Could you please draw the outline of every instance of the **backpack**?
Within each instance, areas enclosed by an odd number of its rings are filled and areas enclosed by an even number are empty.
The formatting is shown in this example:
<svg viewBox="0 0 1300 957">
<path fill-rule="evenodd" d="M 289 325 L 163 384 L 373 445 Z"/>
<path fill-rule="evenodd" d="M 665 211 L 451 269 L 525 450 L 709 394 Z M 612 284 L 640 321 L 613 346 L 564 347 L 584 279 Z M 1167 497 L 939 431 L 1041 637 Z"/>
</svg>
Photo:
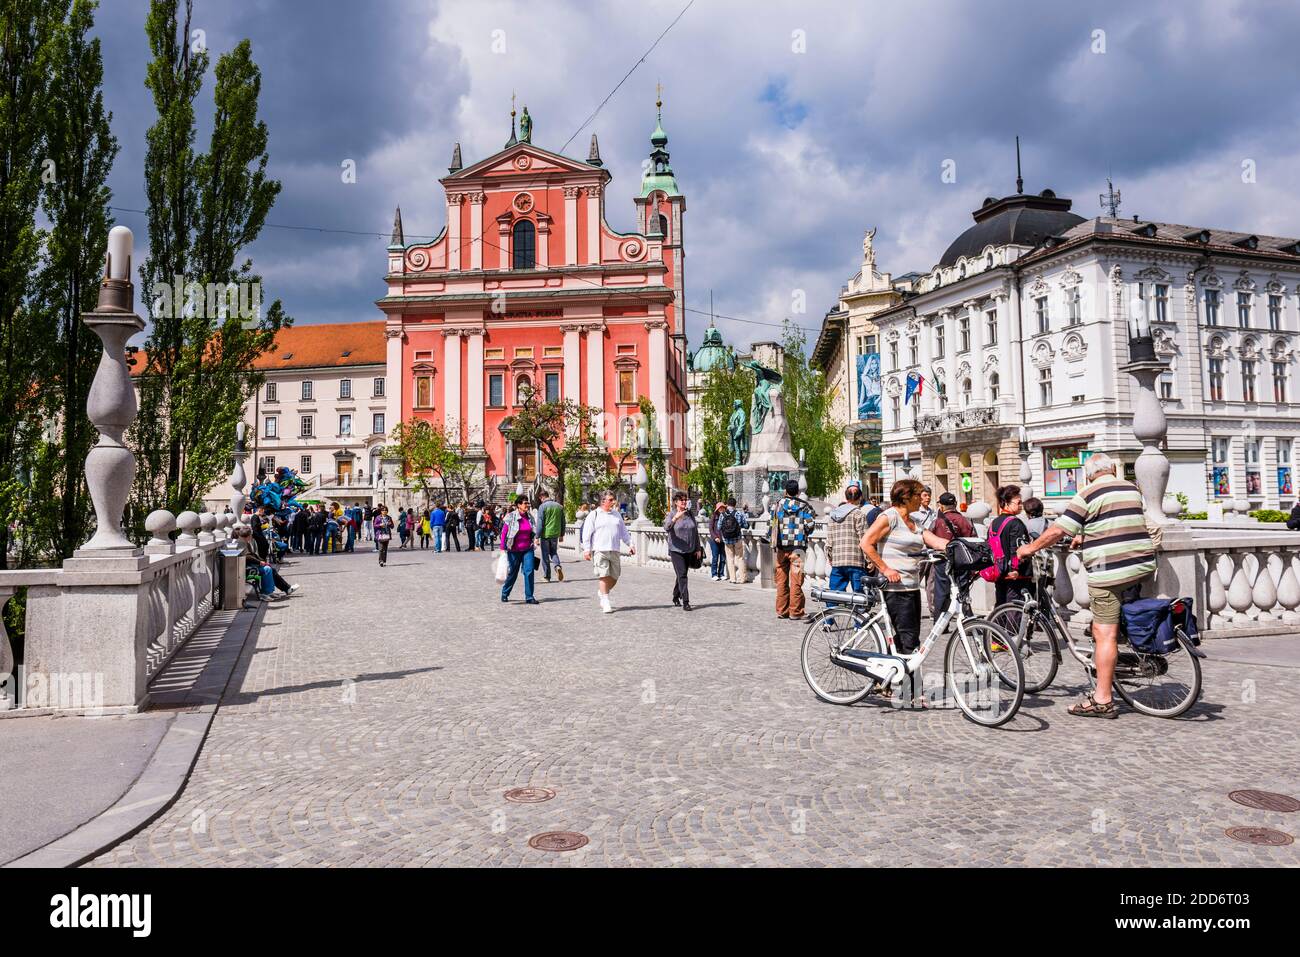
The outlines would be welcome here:
<svg viewBox="0 0 1300 957">
<path fill-rule="evenodd" d="M 722 516 L 719 522 L 719 530 L 725 539 L 736 539 L 740 537 L 741 531 L 740 523 L 733 511 L 727 510 Z"/>
<path fill-rule="evenodd" d="M 1001 534 L 1008 521 L 1019 520 L 1013 515 L 1003 515 L 997 517 L 990 526 L 987 540 L 993 559 L 993 564 L 989 567 L 981 569 L 979 573 L 984 580 L 991 582 L 996 582 L 1005 578 L 1010 572 L 1018 571 L 1018 559 L 1013 555 L 1009 557 L 1005 555 L 1001 540 Z"/>
</svg>

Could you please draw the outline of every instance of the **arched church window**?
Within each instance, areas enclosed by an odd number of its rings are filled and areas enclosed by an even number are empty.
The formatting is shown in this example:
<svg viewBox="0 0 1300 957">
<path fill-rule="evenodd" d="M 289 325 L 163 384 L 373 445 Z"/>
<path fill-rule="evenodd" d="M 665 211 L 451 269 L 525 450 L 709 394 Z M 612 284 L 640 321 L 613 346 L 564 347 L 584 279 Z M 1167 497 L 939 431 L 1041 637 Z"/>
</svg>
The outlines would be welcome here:
<svg viewBox="0 0 1300 957">
<path fill-rule="evenodd" d="M 658 216 L 659 231 L 666 241 L 668 237 L 668 222 L 667 217 L 662 214 Z"/>
<path fill-rule="evenodd" d="M 536 264 L 536 237 L 535 228 L 532 222 L 528 220 L 520 220 L 514 226 L 512 231 L 513 269 L 534 269 Z"/>
<path fill-rule="evenodd" d="M 972 390 L 971 379 L 967 378 L 962 380 L 962 404 L 964 408 L 970 405 Z"/>
</svg>

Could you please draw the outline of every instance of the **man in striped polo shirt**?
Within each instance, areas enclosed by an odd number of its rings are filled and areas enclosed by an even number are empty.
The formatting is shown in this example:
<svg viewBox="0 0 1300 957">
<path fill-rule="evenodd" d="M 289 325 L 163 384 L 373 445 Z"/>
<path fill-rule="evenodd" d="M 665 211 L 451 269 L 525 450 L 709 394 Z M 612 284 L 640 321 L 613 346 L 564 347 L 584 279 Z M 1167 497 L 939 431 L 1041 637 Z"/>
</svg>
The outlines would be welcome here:
<svg viewBox="0 0 1300 957">
<path fill-rule="evenodd" d="M 1087 484 L 1073 499 L 1063 515 L 1035 540 L 1016 549 L 1021 560 L 1069 535 L 1082 550 L 1093 614 L 1094 663 L 1097 674 L 1096 691 L 1068 710 L 1072 715 L 1111 718 L 1118 716 L 1112 697 L 1112 683 L 1117 656 L 1121 592 L 1157 571 L 1155 546 L 1147 530 L 1140 491 L 1133 484 L 1118 477 L 1115 461 L 1102 452 L 1091 456 L 1084 467 Z"/>
</svg>

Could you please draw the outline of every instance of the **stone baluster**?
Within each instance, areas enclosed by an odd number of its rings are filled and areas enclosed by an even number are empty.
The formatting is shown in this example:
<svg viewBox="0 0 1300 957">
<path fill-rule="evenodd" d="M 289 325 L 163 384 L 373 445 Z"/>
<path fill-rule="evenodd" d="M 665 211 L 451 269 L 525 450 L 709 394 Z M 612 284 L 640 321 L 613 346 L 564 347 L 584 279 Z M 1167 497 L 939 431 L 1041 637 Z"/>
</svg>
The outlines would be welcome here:
<svg viewBox="0 0 1300 957">
<path fill-rule="evenodd" d="M 151 536 L 145 547 L 146 555 L 169 555 L 174 553 L 175 547 L 169 534 L 177 528 L 176 517 L 169 511 L 160 509 L 151 512 L 145 519 L 145 527 Z"/>
<path fill-rule="evenodd" d="M 216 541 L 214 530 L 216 526 L 216 516 L 209 512 L 200 513 L 200 526 L 201 530 L 198 535 L 197 542 L 200 545 L 212 544 Z"/>
<path fill-rule="evenodd" d="M 147 641 L 145 654 L 147 675 L 151 677 L 155 674 L 167 652 L 170 632 L 165 593 L 168 575 L 164 572 L 159 574 L 149 583 L 147 597 L 147 624 L 146 631 Z"/>
<path fill-rule="evenodd" d="M 1281 570 L 1277 593 L 1277 598 L 1281 611 L 1281 620 L 1290 623 L 1300 621 L 1300 614 L 1297 610 L 1300 606 L 1300 581 L 1295 573 L 1296 551 L 1283 549 L 1279 553 L 1281 560 Z"/>
<path fill-rule="evenodd" d="M 245 444 L 246 430 L 246 424 L 241 421 L 236 428 L 236 444 L 233 456 L 235 460 L 235 466 L 231 473 L 230 482 L 233 492 L 230 501 L 232 511 L 237 520 L 242 514 L 244 505 L 247 499 L 244 493 L 244 489 L 247 483 L 247 477 L 244 467 L 244 462 L 248 455 Z"/>
<path fill-rule="evenodd" d="M 1281 562 L 1275 553 L 1261 552 L 1254 555 L 1258 568 L 1252 592 L 1252 598 L 1259 621 L 1264 622 L 1277 620 L 1278 616 L 1273 613 L 1277 602 L 1277 591 L 1274 577 L 1276 568 L 1280 570 Z"/>
<path fill-rule="evenodd" d="M 3 610 L 5 603 L 14 595 L 15 587 L 0 585 L 0 711 L 9 710 L 17 706 L 18 694 L 15 671 L 15 659 L 11 643 L 4 622 Z"/>
<path fill-rule="evenodd" d="M 1078 622 L 1085 625 L 1092 621 L 1092 614 L 1090 610 L 1091 600 L 1087 582 L 1087 572 L 1081 556 L 1077 553 L 1071 552 L 1067 559 L 1067 566 L 1073 580 L 1074 588 L 1074 601 L 1079 610 L 1075 617 Z"/>
<path fill-rule="evenodd" d="M 1234 623 L 1243 624 L 1250 621 L 1249 612 L 1254 605 L 1251 582 L 1248 580 L 1245 568 L 1247 555 L 1229 552 L 1228 557 L 1234 568 L 1227 591 L 1227 601 L 1234 613 L 1230 618 Z"/>
<path fill-rule="evenodd" d="M 1068 557 L 1062 550 L 1057 550 L 1054 555 L 1054 580 L 1053 599 L 1058 608 L 1063 611 L 1069 608 L 1074 599 L 1074 588 L 1068 568 Z"/>
<path fill-rule="evenodd" d="M 1227 606 L 1227 592 L 1220 566 L 1222 561 L 1231 561 L 1225 554 L 1210 551 L 1207 555 L 1207 623 L 1210 629 L 1221 627 L 1229 620 L 1224 613 Z"/>
<path fill-rule="evenodd" d="M 176 540 L 176 548 L 178 552 L 197 547 L 199 543 L 196 531 L 201 525 L 201 520 L 199 514 L 192 511 L 184 511 L 176 519 L 180 532 Z"/>
</svg>

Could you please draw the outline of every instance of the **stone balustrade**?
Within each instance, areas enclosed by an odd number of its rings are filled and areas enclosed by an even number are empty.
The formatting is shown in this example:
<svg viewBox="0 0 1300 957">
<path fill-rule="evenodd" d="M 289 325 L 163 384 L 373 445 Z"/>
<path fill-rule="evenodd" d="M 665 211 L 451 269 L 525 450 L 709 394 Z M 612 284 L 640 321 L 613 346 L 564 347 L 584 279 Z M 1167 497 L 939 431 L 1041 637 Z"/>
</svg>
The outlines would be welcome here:
<svg viewBox="0 0 1300 957">
<path fill-rule="evenodd" d="M 221 549 L 236 520 L 235 515 L 186 512 L 176 517 L 165 511 L 154 511 L 145 521 L 151 537 L 145 548 L 148 564 L 141 568 L 77 569 L 61 568 L 0 571 L 0 604 L 21 588 L 27 588 L 23 660 L 15 666 L 12 644 L 0 619 L 0 711 L 16 708 L 88 711 L 132 711 L 145 705 L 150 684 L 167 662 L 202 625 L 219 603 Z M 243 579 L 228 585 L 243 590 Z"/>
</svg>

